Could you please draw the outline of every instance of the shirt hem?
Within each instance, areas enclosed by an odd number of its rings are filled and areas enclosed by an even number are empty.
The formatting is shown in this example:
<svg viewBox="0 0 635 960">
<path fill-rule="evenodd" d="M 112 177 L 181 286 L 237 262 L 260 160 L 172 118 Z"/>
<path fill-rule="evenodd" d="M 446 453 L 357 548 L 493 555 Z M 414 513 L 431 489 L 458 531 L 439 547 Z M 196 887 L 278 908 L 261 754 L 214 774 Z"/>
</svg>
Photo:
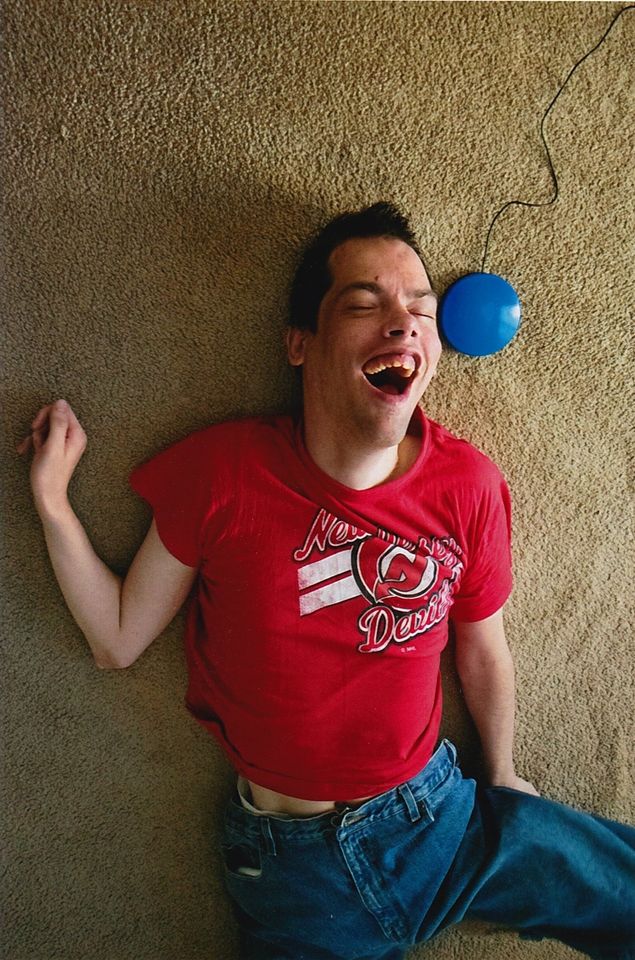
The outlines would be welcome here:
<svg viewBox="0 0 635 960">
<path fill-rule="evenodd" d="M 426 737 L 426 745 L 416 753 L 416 757 L 410 760 L 388 777 L 383 773 L 381 779 L 348 781 L 346 782 L 323 778 L 312 780 L 283 776 L 274 772 L 253 767 L 234 751 L 224 738 L 221 729 L 213 722 L 198 717 L 188 706 L 188 710 L 196 721 L 210 733 L 218 743 L 237 774 L 262 787 L 295 799 L 308 801 L 333 802 L 337 803 L 356 800 L 362 797 L 372 797 L 390 790 L 417 775 L 430 759 L 437 742 L 438 734 L 431 743 Z"/>
</svg>

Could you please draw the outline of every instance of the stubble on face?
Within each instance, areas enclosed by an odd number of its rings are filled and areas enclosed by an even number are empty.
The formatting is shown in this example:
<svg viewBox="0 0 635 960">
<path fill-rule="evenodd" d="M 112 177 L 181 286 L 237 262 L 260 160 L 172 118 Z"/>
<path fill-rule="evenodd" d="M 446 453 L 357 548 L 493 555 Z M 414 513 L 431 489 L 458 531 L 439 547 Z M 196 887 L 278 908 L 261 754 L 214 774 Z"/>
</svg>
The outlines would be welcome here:
<svg viewBox="0 0 635 960">
<path fill-rule="evenodd" d="M 416 310 L 435 315 L 436 302 L 422 261 L 410 246 L 392 237 L 348 240 L 334 250 L 329 261 L 332 283 L 320 306 L 317 332 L 311 345 L 315 350 L 305 370 L 312 396 L 329 409 L 331 423 L 347 441 L 378 448 L 394 447 L 404 438 L 415 408 L 434 374 L 441 350 L 435 320 L 421 319 Z M 362 371 L 363 362 L 384 350 L 398 353 L 403 350 L 417 354 L 418 370 L 407 399 L 396 403 L 374 391 Z M 412 300 L 413 294 L 431 291 L 429 296 Z"/>
<path fill-rule="evenodd" d="M 364 489 L 401 474 L 413 461 L 419 449 L 419 439 L 407 433 L 414 411 L 433 375 L 442 349 L 436 326 L 436 302 L 423 263 L 414 250 L 398 239 L 384 238 L 349 239 L 334 250 L 329 260 L 331 283 L 321 303 L 315 331 L 290 327 L 287 338 L 290 364 L 303 367 L 304 444 L 316 464 L 328 474 L 354 489 Z M 414 375 L 402 377 L 403 372 L 414 367 Z M 402 373 L 391 369 L 400 366 Z"/>
</svg>

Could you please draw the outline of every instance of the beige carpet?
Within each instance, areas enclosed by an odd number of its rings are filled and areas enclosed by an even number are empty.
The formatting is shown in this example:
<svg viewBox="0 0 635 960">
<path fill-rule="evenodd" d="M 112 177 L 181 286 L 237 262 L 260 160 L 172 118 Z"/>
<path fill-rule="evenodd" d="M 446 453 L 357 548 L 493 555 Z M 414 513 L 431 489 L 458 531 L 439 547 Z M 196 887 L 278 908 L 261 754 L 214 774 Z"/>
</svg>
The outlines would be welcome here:
<svg viewBox="0 0 635 960">
<path fill-rule="evenodd" d="M 599 39 L 620 6 L 614 3 L 236 2 L 225 0 L 6 0 L 3 6 L 4 147 L 2 248 L 4 480 L 3 750 L 5 905 L 0 955 L 7 960 L 237 960 L 236 938 L 214 842 L 232 774 L 211 741 L 185 713 L 180 617 L 130 671 L 98 672 L 55 584 L 30 496 L 27 465 L 12 450 L 41 403 L 68 398 L 89 435 L 89 445 L 71 486 L 72 500 L 101 557 L 123 574 L 145 533 L 150 513 L 126 486 L 131 466 L 195 428 L 232 414 L 284 408 L 293 391 L 281 348 L 287 286 L 298 244 L 318 223 L 338 211 L 388 197 L 410 210 L 437 287 L 480 265 L 487 226 L 506 199 L 547 200 L 553 191 L 539 134 L 539 120 L 573 64 Z M 525 309 L 520 336 L 499 356 L 478 360 L 448 353 L 424 404 L 430 415 L 480 446 L 500 464 L 513 488 L 516 585 L 506 622 L 518 669 L 518 765 L 548 796 L 608 815 L 633 820 L 632 504 L 628 482 L 632 387 L 634 160 L 633 115 L 635 15 L 625 13 L 603 46 L 576 73 L 546 124 L 562 194 L 552 208 L 507 210 L 492 236 L 488 266 L 515 284 Z M 450 960 L 561 960 L 575 954 L 555 944 L 522 944 L 514 935 L 466 925 L 412 955 Z M 445 732 L 456 739 L 468 768 L 476 763 L 475 739 L 449 671 Z"/>
</svg>

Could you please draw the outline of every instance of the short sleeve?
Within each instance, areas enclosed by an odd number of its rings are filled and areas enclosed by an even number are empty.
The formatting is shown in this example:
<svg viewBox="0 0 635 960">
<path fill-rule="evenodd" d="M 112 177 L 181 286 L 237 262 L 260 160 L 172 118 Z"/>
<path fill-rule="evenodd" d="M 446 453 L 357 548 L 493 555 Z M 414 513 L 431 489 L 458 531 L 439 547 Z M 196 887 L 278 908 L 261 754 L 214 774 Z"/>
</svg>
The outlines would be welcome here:
<svg viewBox="0 0 635 960">
<path fill-rule="evenodd" d="M 459 621 L 474 622 L 489 617 L 502 607 L 510 595 L 513 585 L 511 547 L 511 499 L 508 485 L 497 469 L 495 474 L 482 492 L 480 500 L 470 531 L 467 564 L 449 616 Z"/>
<path fill-rule="evenodd" d="M 131 488 L 148 502 L 152 509 L 159 536 L 166 549 L 182 563 L 192 567 L 200 566 L 202 558 L 203 535 L 206 519 L 212 507 L 212 488 L 214 476 L 213 451 L 215 447 L 213 429 L 198 431 L 179 441 L 134 469 L 128 478 Z"/>
</svg>

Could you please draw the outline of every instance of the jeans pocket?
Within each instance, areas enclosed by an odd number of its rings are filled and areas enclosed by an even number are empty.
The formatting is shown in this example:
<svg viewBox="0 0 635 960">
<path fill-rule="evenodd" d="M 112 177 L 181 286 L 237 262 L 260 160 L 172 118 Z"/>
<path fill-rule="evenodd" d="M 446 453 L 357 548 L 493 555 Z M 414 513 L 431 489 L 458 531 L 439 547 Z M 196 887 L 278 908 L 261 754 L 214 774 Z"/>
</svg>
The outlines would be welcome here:
<svg viewBox="0 0 635 960">
<path fill-rule="evenodd" d="M 226 839 L 221 845 L 221 854 L 226 874 L 228 878 L 243 880 L 252 883 L 259 880 L 262 875 L 262 852 L 259 844 L 240 839 L 232 840 Z"/>
</svg>

